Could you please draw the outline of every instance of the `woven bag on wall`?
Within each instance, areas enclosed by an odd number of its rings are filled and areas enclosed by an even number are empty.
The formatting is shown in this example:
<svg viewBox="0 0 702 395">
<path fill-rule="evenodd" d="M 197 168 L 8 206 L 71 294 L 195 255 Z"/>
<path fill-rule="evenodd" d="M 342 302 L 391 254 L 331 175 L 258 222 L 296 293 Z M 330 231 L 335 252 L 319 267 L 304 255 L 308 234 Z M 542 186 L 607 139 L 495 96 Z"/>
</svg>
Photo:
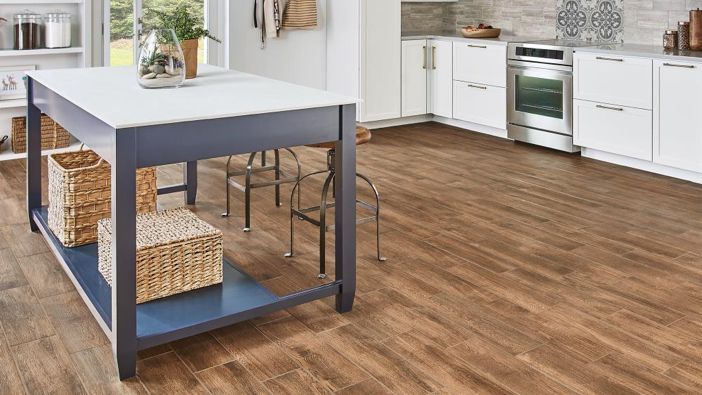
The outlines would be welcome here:
<svg viewBox="0 0 702 395">
<path fill-rule="evenodd" d="M 283 16 L 282 27 L 285 29 L 311 29 L 317 27 L 318 23 L 317 0 L 288 0 Z"/>
</svg>

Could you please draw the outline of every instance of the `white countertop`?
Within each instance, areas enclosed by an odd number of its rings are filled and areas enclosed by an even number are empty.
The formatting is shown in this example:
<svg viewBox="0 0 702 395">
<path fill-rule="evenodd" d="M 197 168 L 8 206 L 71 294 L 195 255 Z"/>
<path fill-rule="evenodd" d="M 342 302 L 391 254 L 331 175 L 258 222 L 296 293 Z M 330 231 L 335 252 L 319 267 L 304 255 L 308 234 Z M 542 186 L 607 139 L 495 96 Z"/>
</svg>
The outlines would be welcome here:
<svg viewBox="0 0 702 395">
<path fill-rule="evenodd" d="M 185 82 L 182 87 L 175 89 L 143 89 L 138 85 L 135 66 L 30 71 L 27 75 L 112 127 L 116 129 L 241 116 L 344 105 L 356 103 L 356 99 L 258 76 L 207 65 L 199 65 L 198 77 Z"/>
<path fill-rule="evenodd" d="M 685 61 L 702 62 L 702 51 L 689 51 L 673 50 L 667 51 L 661 46 L 630 44 L 612 44 L 610 45 L 601 45 L 590 47 L 582 47 L 575 50 L 576 52 L 599 53 L 609 53 L 618 54 L 624 56 L 634 56 Z"/>
<path fill-rule="evenodd" d="M 402 40 L 414 40 L 429 39 L 446 40 L 479 43 L 488 43 L 498 45 L 506 45 L 513 42 L 524 42 L 544 40 L 549 38 L 528 37 L 508 35 L 502 35 L 497 38 L 465 38 L 460 33 L 447 31 L 447 32 L 420 33 L 408 32 L 402 32 Z"/>
</svg>

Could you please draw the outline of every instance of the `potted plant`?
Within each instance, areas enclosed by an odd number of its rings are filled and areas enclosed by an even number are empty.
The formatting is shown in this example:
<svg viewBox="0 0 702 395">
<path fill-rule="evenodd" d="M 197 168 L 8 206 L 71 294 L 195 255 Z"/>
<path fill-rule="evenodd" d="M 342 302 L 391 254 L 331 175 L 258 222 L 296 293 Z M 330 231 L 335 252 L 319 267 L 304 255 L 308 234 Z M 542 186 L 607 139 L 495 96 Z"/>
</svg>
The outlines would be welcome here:
<svg viewBox="0 0 702 395">
<path fill-rule="evenodd" d="M 178 39 L 181 43 L 182 50 L 184 55 L 186 74 L 187 79 L 195 78 L 197 74 L 197 67 L 198 45 L 200 38 L 208 38 L 221 44 L 221 40 L 210 34 L 209 30 L 202 28 L 202 21 L 189 12 L 187 4 L 182 3 L 171 10 L 153 10 L 159 22 L 160 27 L 174 30 Z"/>
</svg>

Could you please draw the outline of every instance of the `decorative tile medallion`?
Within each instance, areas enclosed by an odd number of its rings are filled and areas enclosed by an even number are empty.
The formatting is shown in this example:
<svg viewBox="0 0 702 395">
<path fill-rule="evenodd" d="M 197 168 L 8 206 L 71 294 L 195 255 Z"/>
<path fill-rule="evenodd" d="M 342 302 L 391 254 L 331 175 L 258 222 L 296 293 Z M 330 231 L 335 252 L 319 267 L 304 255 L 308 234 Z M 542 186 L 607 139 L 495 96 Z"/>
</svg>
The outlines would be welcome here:
<svg viewBox="0 0 702 395">
<path fill-rule="evenodd" d="M 558 38 L 570 40 L 586 40 L 612 42 L 621 42 L 623 37 L 623 0 L 556 0 L 557 19 L 556 17 Z"/>
</svg>

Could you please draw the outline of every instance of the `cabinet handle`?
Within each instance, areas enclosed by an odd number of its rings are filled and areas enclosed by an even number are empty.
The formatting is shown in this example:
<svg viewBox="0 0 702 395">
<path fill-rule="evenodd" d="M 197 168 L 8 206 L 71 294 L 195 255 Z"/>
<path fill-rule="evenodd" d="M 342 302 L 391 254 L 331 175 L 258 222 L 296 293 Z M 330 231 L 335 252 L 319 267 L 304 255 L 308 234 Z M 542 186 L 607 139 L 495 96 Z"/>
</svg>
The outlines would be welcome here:
<svg viewBox="0 0 702 395">
<path fill-rule="evenodd" d="M 436 63 L 436 46 L 432 46 L 432 69 L 434 70 L 437 68 Z"/>
<path fill-rule="evenodd" d="M 624 60 L 620 58 L 616 58 L 604 57 L 597 56 L 596 59 L 599 60 L 612 61 L 619 62 L 623 62 Z"/>
<path fill-rule="evenodd" d="M 695 65 L 687 65 L 679 64 L 667 63 L 663 63 L 663 66 L 674 67 L 684 68 L 693 69 L 695 68 Z"/>
<path fill-rule="evenodd" d="M 427 69 L 427 49 L 426 45 L 424 46 L 423 47 L 423 64 L 422 68 L 425 69 Z"/>
<path fill-rule="evenodd" d="M 471 84 L 467 84 L 467 87 L 479 89 L 486 90 L 487 88 L 488 87 L 476 85 Z"/>
<path fill-rule="evenodd" d="M 611 110 L 615 111 L 619 111 L 619 112 L 623 111 L 623 108 L 617 107 L 613 107 L 601 105 L 596 105 L 597 108 Z"/>
<path fill-rule="evenodd" d="M 474 48 L 478 48 L 485 49 L 488 47 L 484 45 L 478 45 L 468 44 L 467 47 Z"/>
</svg>

